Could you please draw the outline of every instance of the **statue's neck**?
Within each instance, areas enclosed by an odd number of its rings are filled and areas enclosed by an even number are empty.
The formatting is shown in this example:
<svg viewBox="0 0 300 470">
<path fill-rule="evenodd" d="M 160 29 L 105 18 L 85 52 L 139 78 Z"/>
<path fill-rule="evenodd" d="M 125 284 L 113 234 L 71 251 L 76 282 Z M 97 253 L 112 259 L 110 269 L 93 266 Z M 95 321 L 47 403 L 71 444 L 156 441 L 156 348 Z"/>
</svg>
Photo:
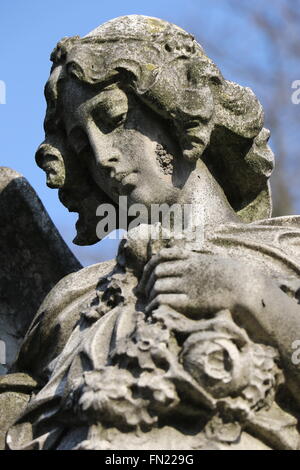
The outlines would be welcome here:
<svg viewBox="0 0 300 470">
<path fill-rule="evenodd" d="M 180 204 L 191 204 L 192 212 L 192 222 L 195 226 L 202 224 L 208 227 L 214 227 L 221 224 L 231 222 L 242 222 L 229 203 L 222 189 L 203 162 L 199 160 L 195 168 L 191 173 L 186 182 L 181 192 L 180 199 Z"/>
</svg>

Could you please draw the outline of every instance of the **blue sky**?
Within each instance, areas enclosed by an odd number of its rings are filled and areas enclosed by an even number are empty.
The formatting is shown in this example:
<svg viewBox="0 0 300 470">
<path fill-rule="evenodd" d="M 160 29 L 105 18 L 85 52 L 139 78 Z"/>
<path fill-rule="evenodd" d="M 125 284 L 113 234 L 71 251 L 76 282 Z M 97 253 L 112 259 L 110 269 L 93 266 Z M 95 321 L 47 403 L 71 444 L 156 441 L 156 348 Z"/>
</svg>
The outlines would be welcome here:
<svg viewBox="0 0 300 470">
<path fill-rule="evenodd" d="M 245 18 L 233 12 L 226 0 L 128 0 L 124 1 L 116 0 L 109 1 L 93 0 L 25 0 L 1 0 L 0 7 L 1 26 L 0 31 L 0 79 L 6 83 L 6 105 L 0 105 L 0 136 L 1 142 L 0 165 L 11 167 L 20 172 L 26 177 L 37 192 L 54 222 L 71 248 L 84 264 L 112 257 L 116 245 L 104 241 L 93 247 L 76 248 L 71 242 L 74 235 L 74 223 L 77 215 L 68 213 L 58 200 L 56 191 L 46 188 L 44 175 L 35 163 L 34 156 L 36 148 L 43 139 L 43 122 L 45 110 L 45 101 L 43 95 L 43 88 L 49 74 L 50 66 L 49 55 L 58 41 L 64 36 L 84 35 L 102 23 L 115 17 L 127 14 L 141 14 L 158 17 L 175 23 L 202 38 L 213 36 L 220 26 L 228 25 L 228 33 L 221 42 L 217 40 L 216 47 L 223 48 L 225 55 L 236 61 L 235 52 L 242 46 L 232 42 L 232 32 L 240 30 L 241 44 L 243 38 L 247 40 L 245 47 L 250 55 L 255 52 L 257 61 L 267 62 L 267 53 L 262 38 L 257 36 Z M 230 66 L 225 60 L 223 65 L 218 58 L 218 64 L 226 77 L 247 85 L 246 77 L 234 77 Z M 213 47 L 210 56 L 214 59 Z M 247 48 L 248 42 L 253 47 Z"/>
</svg>

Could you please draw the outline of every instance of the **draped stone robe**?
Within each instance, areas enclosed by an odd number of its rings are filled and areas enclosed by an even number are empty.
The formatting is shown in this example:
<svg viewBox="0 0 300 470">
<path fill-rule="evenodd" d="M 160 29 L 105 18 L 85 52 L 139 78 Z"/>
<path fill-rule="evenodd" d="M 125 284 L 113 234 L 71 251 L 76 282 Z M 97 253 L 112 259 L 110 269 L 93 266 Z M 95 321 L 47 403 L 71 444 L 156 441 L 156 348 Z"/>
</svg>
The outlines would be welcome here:
<svg viewBox="0 0 300 470">
<path fill-rule="evenodd" d="M 8 432 L 6 440 L 9 449 L 67 449 L 82 448 L 111 449 L 155 448 L 160 449 L 249 448 L 298 448 L 299 440 L 293 409 L 297 410 L 296 404 L 292 403 L 292 412 L 286 413 L 275 401 L 269 413 L 262 412 L 253 426 L 249 425 L 235 442 L 214 442 L 200 431 L 193 434 L 164 422 L 163 428 L 168 426 L 168 433 L 161 433 L 161 426 L 152 425 L 147 417 L 140 417 L 140 422 L 150 425 L 146 433 L 141 430 L 129 433 L 123 427 L 101 425 L 101 409 L 96 420 L 84 417 L 84 409 L 74 414 L 74 399 L 86 372 L 101 371 L 99 378 L 105 384 L 107 371 L 120 389 L 120 394 L 126 394 L 127 371 L 118 369 L 119 373 L 115 379 L 111 353 L 119 342 L 124 343 L 135 329 L 139 316 L 136 311 L 136 301 L 131 282 L 126 282 L 126 276 L 134 275 L 117 269 L 115 260 L 86 267 L 62 279 L 49 294 L 41 306 L 25 338 L 15 369 L 15 375 L 23 371 L 37 382 L 26 407 L 21 416 Z M 257 221 L 248 225 L 233 223 L 220 226 L 212 232 L 206 234 L 205 242 L 199 251 L 233 257 L 253 264 L 273 279 L 284 292 L 298 300 L 300 290 L 300 217 L 291 216 Z M 95 295 L 98 288 L 105 297 L 105 289 L 113 273 L 123 282 L 122 302 L 113 304 L 101 311 L 101 296 Z M 209 399 L 202 393 L 203 406 L 209 406 Z M 124 407 L 124 415 L 130 414 L 130 408 Z M 189 415 L 186 420 L 188 430 Z M 130 421 L 130 415 L 124 420 Z"/>
</svg>

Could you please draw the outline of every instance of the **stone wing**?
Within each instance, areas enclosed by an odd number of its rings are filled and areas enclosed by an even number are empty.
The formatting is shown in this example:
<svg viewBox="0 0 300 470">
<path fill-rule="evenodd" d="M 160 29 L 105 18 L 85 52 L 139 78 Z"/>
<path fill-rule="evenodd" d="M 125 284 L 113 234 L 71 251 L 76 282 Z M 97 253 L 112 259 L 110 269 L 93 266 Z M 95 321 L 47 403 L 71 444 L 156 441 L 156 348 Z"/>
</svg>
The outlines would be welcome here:
<svg viewBox="0 0 300 470">
<path fill-rule="evenodd" d="M 0 375 L 7 373 L 17 356 L 20 344 L 33 318 L 44 298 L 55 284 L 66 275 L 79 270 L 82 266 L 69 249 L 61 237 L 37 195 L 24 177 L 10 168 L 0 167 Z"/>
</svg>

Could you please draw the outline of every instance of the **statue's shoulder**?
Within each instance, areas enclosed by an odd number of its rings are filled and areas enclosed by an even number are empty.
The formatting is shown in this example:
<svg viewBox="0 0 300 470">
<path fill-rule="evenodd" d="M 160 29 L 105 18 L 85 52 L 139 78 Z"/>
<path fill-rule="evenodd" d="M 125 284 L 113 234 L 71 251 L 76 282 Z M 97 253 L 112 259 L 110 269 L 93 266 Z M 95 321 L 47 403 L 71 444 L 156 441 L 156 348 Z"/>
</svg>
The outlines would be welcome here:
<svg viewBox="0 0 300 470">
<path fill-rule="evenodd" d="M 77 302 L 79 298 L 83 296 L 95 288 L 100 280 L 111 272 L 115 264 L 115 259 L 98 263 L 97 263 L 81 269 L 68 275 L 61 279 L 49 293 L 42 304 L 37 315 L 44 311 L 51 312 L 52 319 L 69 304 L 73 302 Z"/>
<path fill-rule="evenodd" d="M 255 221 L 248 225 L 252 226 L 255 225 L 275 226 L 285 228 L 285 227 L 289 229 L 292 228 L 299 229 L 300 231 L 300 215 L 285 215 L 287 216 L 273 217 L 269 218 Z"/>
<path fill-rule="evenodd" d="M 288 216 L 276 217 L 257 220 L 250 223 L 238 222 L 232 222 L 220 225 L 215 230 L 210 233 L 211 237 L 228 236 L 244 238 L 250 240 L 253 238 L 257 243 L 272 243 L 273 245 L 288 246 L 293 240 L 300 240 L 300 215 L 290 215 Z"/>
<path fill-rule="evenodd" d="M 95 295 L 95 290 L 99 282 L 111 272 L 115 264 L 115 260 L 111 260 L 92 265 L 81 269 L 64 277 L 56 285 L 49 293 L 41 305 L 26 335 L 22 345 L 16 366 L 17 370 L 23 370 L 35 372 L 35 362 L 39 372 L 55 357 L 60 353 L 79 319 L 82 311 L 87 304 L 92 300 Z"/>
</svg>

